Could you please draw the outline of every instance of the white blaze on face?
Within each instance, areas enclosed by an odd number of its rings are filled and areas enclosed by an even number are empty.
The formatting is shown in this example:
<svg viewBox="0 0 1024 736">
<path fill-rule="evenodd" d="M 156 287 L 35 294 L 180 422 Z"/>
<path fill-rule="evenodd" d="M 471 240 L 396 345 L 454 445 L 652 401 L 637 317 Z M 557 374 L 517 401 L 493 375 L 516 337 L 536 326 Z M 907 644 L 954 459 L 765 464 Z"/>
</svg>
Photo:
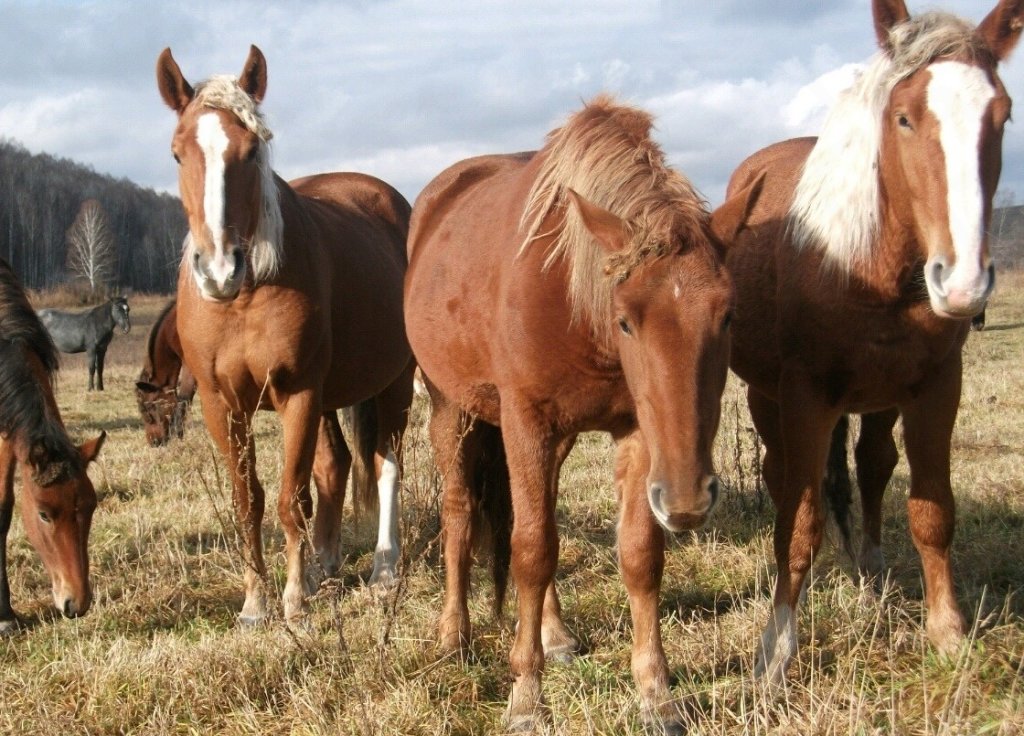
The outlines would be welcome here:
<svg viewBox="0 0 1024 736">
<path fill-rule="evenodd" d="M 981 251 L 984 235 L 984 196 L 980 173 L 980 156 L 981 127 L 986 109 L 997 93 L 985 72 L 981 68 L 958 62 L 947 61 L 933 64 L 928 68 L 931 75 L 927 90 L 928 107 L 938 121 L 940 140 L 945 160 L 950 234 L 956 258 L 953 272 L 943 279 L 943 291 L 952 297 L 957 291 L 971 294 L 987 286 L 986 264 L 981 264 Z"/>
<path fill-rule="evenodd" d="M 225 153 L 230 142 L 216 113 L 210 112 L 199 117 L 197 125 L 197 142 L 204 155 L 205 167 L 204 195 L 203 202 L 206 224 L 211 233 L 214 247 L 214 255 L 209 264 L 213 275 L 221 281 L 232 273 L 233 269 L 226 263 L 223 239 L 225 203 Z"/>
</svg>

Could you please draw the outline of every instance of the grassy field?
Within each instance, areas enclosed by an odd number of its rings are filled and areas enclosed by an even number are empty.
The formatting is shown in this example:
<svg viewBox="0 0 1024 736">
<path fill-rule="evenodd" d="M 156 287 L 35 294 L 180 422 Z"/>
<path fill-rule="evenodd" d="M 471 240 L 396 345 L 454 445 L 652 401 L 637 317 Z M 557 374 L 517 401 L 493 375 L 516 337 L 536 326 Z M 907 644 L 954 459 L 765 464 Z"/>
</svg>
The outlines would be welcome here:
<svg viewBox="0 0 1024 736">
<path fill-rule="evenodd" d="M 280 622 L 255 630 L 235 626 L 242 600 L 240 556 L 230 510 L 230 492 L 218 458 L 195 409 L 184 440 L 156 450 L 145 445 L 132 391 L 148 329 L 162 302 L 158 299 L 133 300 L 134 331 L 116 336 L 107 357 L 106 393 L 88 393 L 82 356 L 66 357 L 57 396 L 67 424 L 79 439 L 105 429 L 111 436 L 91 474 L 101 497 L 90 543 L 95 604 L 86 617 L 63 621 L 50 612 L 49 580 L 16 520 L 9 544 L 13 603 L 28 626 L 0 644 L 0 734 L 473 734 L 498 732 L 510 682 L 506 656 L 512 640 L 514 600 L 502 622 L 492 619 L 486 570 L 477 568 L 472 603 L 476 638 L 470 661 L 438 657 L 434 643 L 444 573 L 438 558 L 438 481 L 431 462 L 422 399 L 414 407 L 404 491 L 402 583 L 386 594 L 376 594 L 359 583 L 371 567 L 374 521 L 344 519 L 345 578 L 327 582 L 313 600 L 308 628 L 293 631 Z M 825 550 L 801 615 L 801 649 L 784 692 L 767 692 L 751 679 L 754 646 L 768 616 L 774 563 L 770 554 L 773 511 L 756 475 L 759 451 L 737 381 L 729 379 L 716 454 L 726 491 L 711 525 L 671 540 L 662 598 L 662 627 L 677 692 L 697 734 L 1014 734 L 1024 732 L 1024 486 L 1024 275 L 1006 274 L 989 308 L 987 330 L 968 339 L 962 408 L 954 437 L 953 482 L 959 505 L 954 560 L 960 603 L 974 628 L 959 658 L 941 658 L 930 649 L 923 635 L 920 564 L 906 525 L 907 466 L 901 461 L 887 495 L 883 546 L 893 573 L 882 597 L 873 597 L 851 581 L 849 562 Z M 568 625 L 584 641 L 585 653 L 570 664 L 550 664 L 544 679 L 555 734 L 620 734 L 640 730 L 629 664 L 631 636 L 626 598 L 615 564 L 615 519 L 608 438 L 583 437 L 565 467 L 558 513 L 562 543 L 558 582 Z M 274 495 L 281 469 L 279 428 L 273 415 L 261 415 L 255 428 L 265 486 Z M 265 532 L 273 588 L 283 587 L 282 540 L 270 497 Z"/>
</svg>

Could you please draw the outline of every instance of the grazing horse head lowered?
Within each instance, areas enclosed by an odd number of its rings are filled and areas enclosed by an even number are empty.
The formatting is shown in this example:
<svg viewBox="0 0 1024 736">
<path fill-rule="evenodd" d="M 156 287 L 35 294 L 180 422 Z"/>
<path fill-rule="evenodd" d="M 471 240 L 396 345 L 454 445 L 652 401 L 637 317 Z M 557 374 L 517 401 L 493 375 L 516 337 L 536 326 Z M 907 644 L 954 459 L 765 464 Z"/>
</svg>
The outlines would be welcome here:
<svg viewBox="0 0 1024 736">
<path fill-rule="evenodd" d="M 0 562 L 0 634 L 17 628 L 17 619 L 11 607 L 6 567 L 6 546 L 14 499 L 14 473 L 20 468 L 22 497 L 20 506 L 26 535 L 39 554 L 51 578 L 53 605 L 67 617 L 84 615 L 92 603 L 87 546 L 93 512 L 98 501 L 85 467 L 97 457 L 106 433 L 76 448 L 66 433 L 53 393 L 53 375 L 58 365 L 57 349 L 26 298 L 24 292 L 7 263 L 0 259 Z"/>
</svg>

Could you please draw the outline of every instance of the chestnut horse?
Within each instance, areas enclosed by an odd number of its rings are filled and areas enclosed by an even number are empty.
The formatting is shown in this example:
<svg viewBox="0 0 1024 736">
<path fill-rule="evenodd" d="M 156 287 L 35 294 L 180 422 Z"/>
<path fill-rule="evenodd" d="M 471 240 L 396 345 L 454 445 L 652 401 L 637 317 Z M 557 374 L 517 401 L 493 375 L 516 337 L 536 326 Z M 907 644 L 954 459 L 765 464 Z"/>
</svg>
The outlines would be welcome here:
<svg viewBox="0 0 1024 736">
<path fill-rule="evenodd" d="M 177 313 L 176 300 L 171 300 L 160 313 L 150 331 L 147 342 L 147 350 L 143 368 L 136 384 L 136 396 L 147 440 L 152 447 L 162 446 L 172 438 L 182 438 L 184 430 L 184 421 L 196 391 L 195 380 L 182 358 L 183 351 L 177 328 Z"/>
<path fill-rule="evenodd" d="M 14 504 L 14 477 L 16 468 L 20 468 L 22 493 L 21 508 L 26 535 L 39 553 L 51 579 L 54 606 L 69 618 L 85 614 L 91 603 L 87 542 L 93 513 L 98 501 L 85 467 L 96 458 L 105 439 L 105 433 L 77 448 L 73 445 L 62 422 L 53 392 L 53 378 L 58 366 L 58 354 L 52 340 L 28 302 L 23 289 L 7 263 L 0 258 L 0 635 L 14 632 L 19 624 L 11 606 L 7 567 L 7 540 Z"/>
<path fill-rule="evenodd" d="M 873 0 L 874 25 L 881 50 L 832 111 L 819 138 L 784 141 L 754 154 L 735 171 L 727 192 L 736 193 L 761 176 L 765 187 L 746 225 L 728 249 L 727 262 L 736 284 L 737 300 L 732 336 L 732 368 L 748 385 L 748 404 L 766 448 L 764 478 L 777 507 L 774 548 L 778 567 L 773 612 L 760 644 L 757 672 L 779 682 L 797 647 L 796 610 L 801 587 L 821 540 L 823 519 L 820 491 L 832 430 L 843 413 L 866 413 L 857 453 L 866 532 L 860 564 L 878 570 L 881 496 L 898 456 L 889 430 L 901 414 L 911 482 L 908 512 L 912 536 L 924 567 L 928 636 L 940 650 L 950 651 L 960 643 L 966 626 L 955 597 L 950 558 L 955 506 L 950 483 L 950 444 L 961 392 L 961 351 L 972 317 L 984 308 L 995 279 L 986 233 L 1000 171 L 1002 134 L 1011 103 L 995 69 L 1019 40 L 1024 2 L 1003 0 L 978 27 L 944 13 L 928 13 L 911 18 L 902 0 Z"/>
<path fill-rule="evenodd" d="M 286 184 L 270 168 L 269 132 L 258 106 L 266 92 L 267 72 L 264 55 L 253 45 L 240 77 L 216 76 L 193 88 L 183 77 L 168 48 L 158 57 L 157 76 L 161 96 L 179 117 L 171 148 L 179 167 L 179 185 L 190 229 L 179 275 L 177 299 L 179 333 L 186 362 L 197 380 L 206 425 L 227 461 L 246 556 L 245 599 L 239 620 L 252 624 L 268 617 L 261 532 L 265 493 L 257 478 L 251 420 L 260 406 L 278 411 L 284 433 L 284 461 L 278 509 L 286 540 L 287 576 L 283 597 L 285 619 L 300 617 L 305 607 L 305 528 L 313 509 L 309 483 L 311 470 L 319 493 L 312 545 L 328 573 L 337 570 L 339 522 L 351 458 L 334 410 L 357 404 L 355 437 L 369 438 L 356 458 L 366 464 L 370 483 L 354 483 L 356 499 L 374 500 L 372 489 L 381 494 L 382 525 L 388 536 L 378 542 L 371 582 L 393 578 L 397 559 L 397 496 L 401 439 L 411 401 L 413 364 L 405 333 L 401 303 L 409 204 L 391 186 L 371 177 L 352 173 L 324 174 Z"/>
<path fill-rule="evenodd" d="M 554 513 L 560 467 L 579 431 L 608 430 L 617 441 L 615 482 L 620 501 L 619 558 L 634 625 L 633 667 L 645 719 L 673 727 L 679 714 L 669 695 L 667 666 L 658 626 L 658 598 L 664 558 L 664 530 L 676 532 L 701 525 L 715 503 L 718 485 L 710 457 L 727 369 L 732 290 L 704 202 L 686 179 L 665 165 L 663 154 L 649 136 L 650 116 L 601 96 L 552 133 L 540 152 L 478 157 L 454 165 L 431 182 L 415 203 L 409 239 L 410 268 L 406 280 L 406 320 L 409 338 L 433 400 L 430 435 L 444 484 L 443 517 L 447 588 L 440 623 L 440 646 L 451 651 L 464 648 L 470 637 L 467 591 L 475 510 L 500 509 L 511 482 L 511 569 L 518 591 L 519 623 L 510 659 L 514 680 L 506 720 L 513 729 L 531 729 L 542 714 L 541 673 L 545 656 L 573 649 L 576 644 L 562 623 L 552 581 L 559 552 Z M 715 228 L 746 213 L 733 208 L 715 222 Z M 499 602 L 503 572 L 497 565 Z"/>
</svg>

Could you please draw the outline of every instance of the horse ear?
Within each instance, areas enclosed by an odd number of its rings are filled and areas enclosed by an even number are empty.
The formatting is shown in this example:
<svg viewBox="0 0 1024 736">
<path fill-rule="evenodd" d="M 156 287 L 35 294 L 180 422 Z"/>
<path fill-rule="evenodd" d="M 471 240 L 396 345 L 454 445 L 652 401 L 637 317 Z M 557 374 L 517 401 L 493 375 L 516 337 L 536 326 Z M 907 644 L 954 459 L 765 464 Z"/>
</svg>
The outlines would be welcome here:
<svg viewBox="0 0 1024 736">
<path fill-rule="evenodd" d="M 710 228 L 713 234 L 720 244 L 727 247 L 733 242 L 739 233 L 746 225 L 751 212 L 760 196 L 766 174 L 762 172 L 752 183 L 731 197 L 711 214 L 710 221 Z"/>
<path fill-rule="evenodd" d="M 1017 44 L 1024 26 L 1024 0 L 1001 0 L 998 4 L 978 26 L 976 33 L 1000 61 L 1005 60 Z"/>
<path fill-rule="evenodd" d="M 180 115 L 194 97 L 194 91 L 190 84 L 186 81 L 173 57 L 169 48 L 165 48 L 159 55 L 156 67 L 158 86 L 161 95 L 166 104 Z"/>
<path fill-rule="evenodd" d="M 891 50 L 889 37 L 891 29 L 900 23 L 909 19 L 910 15 L 904 0 L 872 0 L 872 11 L 877 41 L 880 47 L 887 52 Z"/>
<path fill-rule="evenodd" d="M 244 65 L 243 70 L 239 78 L 239 86 L 258 104 L 262 102 L 266 91 L 267 83 L 267 67 L 265 58 L 258 47 L 251 45 L 249 55 Z"/>
<path fill-rule="evenodd" d="M 624 249 L 628 240 L 622 220 L 610 212 L 590 202 L 570 188 L 567 192 L 568 199 L 572 202 L 580 216 L 581 220 L 586 228 L 609 254 L 618 253 Z"/>
<path fill-rule="evenodd" d="M 88 464 L 95 461 L 105 441 L 107 435 L 105 431 L 102 431 L 97 437 L 82 444 L 78 449 L 84 464 Z"/>
</svg>

